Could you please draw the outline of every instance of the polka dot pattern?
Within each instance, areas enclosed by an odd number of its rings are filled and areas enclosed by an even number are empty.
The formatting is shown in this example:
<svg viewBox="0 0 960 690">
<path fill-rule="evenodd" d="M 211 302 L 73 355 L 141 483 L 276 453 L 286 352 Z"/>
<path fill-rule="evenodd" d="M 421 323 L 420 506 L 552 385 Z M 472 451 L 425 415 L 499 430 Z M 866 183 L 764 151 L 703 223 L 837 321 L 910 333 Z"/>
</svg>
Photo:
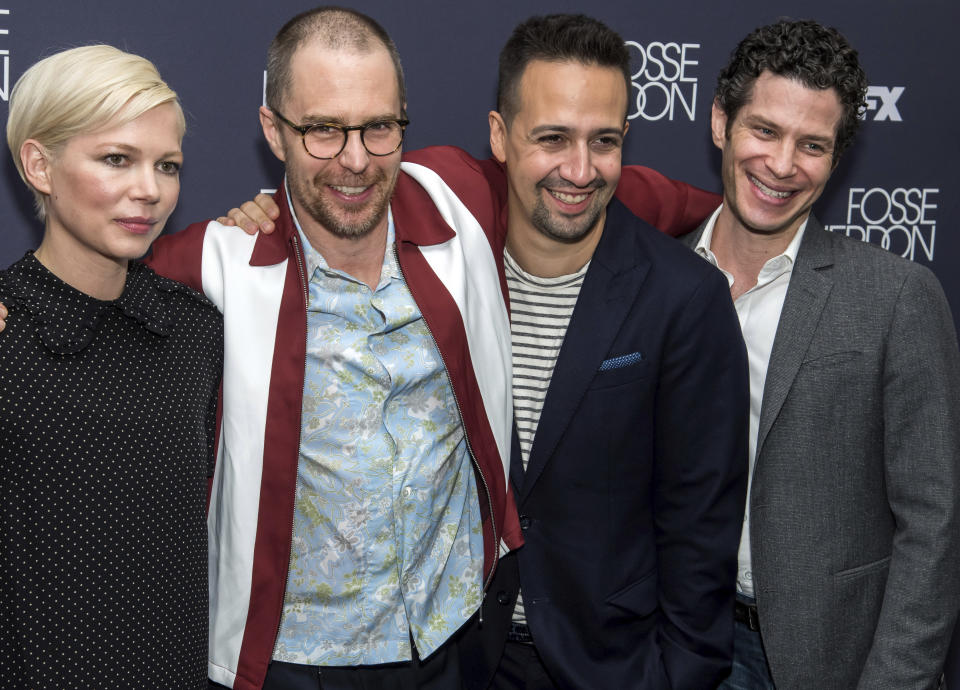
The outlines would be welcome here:
<svg viewBox="0 0 960 690">
<path fill-rule="evenodd" d="M 132 262 L 123 295 L 116 301 L 100 302 L 64 284 L 29 254 L 0 275 L 0 298 L 11 310 L 0 339 L 0 686 L 16 688 L 206 688 L 207 628 L 207 538 L 205 516 L 207 477 L 212 473 L 217 392 L 222 369 L 222 319 L 213 306 L 196 292 L 160 277 L 141 264 Z"/>
</svg>

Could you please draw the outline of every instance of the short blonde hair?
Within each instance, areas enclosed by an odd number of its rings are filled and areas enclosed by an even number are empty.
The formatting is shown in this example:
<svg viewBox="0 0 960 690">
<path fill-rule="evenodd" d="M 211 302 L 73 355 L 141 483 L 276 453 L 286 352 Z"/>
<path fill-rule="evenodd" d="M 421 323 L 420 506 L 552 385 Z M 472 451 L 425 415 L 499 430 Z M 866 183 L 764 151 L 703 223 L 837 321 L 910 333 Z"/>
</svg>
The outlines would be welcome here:
<svg viewBox="0 0 960 690">
<path fill-rule="evenodd" d="M 73 136 L 94 131 L 108 124 L 122 125 L 132 121 L 150 109 L 170 102 L 176 107 L 181 139 L 185 130 L 185 120 L 175 92 L 164 82 L 155 66 L 148 60 L 107 45 L 89 45 L 61 51 L 34 64 L 18 79 L 11 92 L 7 125 L 7 142 L 19 174 L 33 191 L 39 216 L 44 217 L 43 195 L 31 186 L 25 175 L 20 156 L 20 149 L 25 141 L 33 138 L 54 154 Z"/>
</svg>

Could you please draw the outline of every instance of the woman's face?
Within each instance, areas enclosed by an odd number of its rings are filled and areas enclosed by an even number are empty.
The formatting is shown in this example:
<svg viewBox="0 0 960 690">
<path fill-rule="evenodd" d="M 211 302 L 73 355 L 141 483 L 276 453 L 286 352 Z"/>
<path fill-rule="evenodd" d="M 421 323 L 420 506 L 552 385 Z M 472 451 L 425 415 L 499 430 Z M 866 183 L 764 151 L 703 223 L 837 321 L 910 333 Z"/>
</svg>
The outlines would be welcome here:
<svg viewBox="0 0 960 690">
<path fill-rule="evenodd" d="M 177 113 L 173 104 L 162 104 L 124 124 L 107 126 L 92 132 L 74 136 L 50 160 L 48 168 L 47 233 L 58 235 L 58 242 L 69 246 L 76 259 L 106 259 L 125 264 L 127 260 L 142 256 L 159 234 L 177 202 L 182 155 Z"/>
</svg>

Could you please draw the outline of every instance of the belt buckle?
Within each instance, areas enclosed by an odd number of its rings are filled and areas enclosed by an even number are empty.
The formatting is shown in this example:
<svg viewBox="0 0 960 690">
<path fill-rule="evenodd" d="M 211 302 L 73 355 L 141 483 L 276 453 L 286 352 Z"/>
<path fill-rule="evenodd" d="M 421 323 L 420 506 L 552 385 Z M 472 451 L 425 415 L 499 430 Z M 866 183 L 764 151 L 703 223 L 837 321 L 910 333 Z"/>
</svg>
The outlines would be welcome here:
<svg viewBox="0 0 960 690">
<path fill-rule="evenodd" d="M 735 619 L 746 626 L 753 632 L 760 632 L 760 627 L 758 610 L 755 604 L 748 604 L 741 601 L 735 601 Z"/>
<path fill-rule="evenodd" d="M 748 618 L 748 626 L 751 631 L 760 632 L 760 627 L 758 611 L 756 605 L 747 605 Z"/>
</svg>

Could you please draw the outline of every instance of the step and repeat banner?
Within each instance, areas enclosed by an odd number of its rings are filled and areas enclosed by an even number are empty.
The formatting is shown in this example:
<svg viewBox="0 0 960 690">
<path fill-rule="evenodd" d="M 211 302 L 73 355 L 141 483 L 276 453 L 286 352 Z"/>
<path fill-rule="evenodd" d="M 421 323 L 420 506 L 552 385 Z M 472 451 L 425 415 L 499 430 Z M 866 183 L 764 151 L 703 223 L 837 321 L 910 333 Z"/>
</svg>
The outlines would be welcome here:
<svg viewBox="0 0 960 690">
<path fill-rule="evenodd" d="M 931 268 L 941 278 L 956 319 L 960 313 L 960 169 L 954 164 L 960 150 L 956 28 L 960 22 L 960 5 L 953 0 L 846 0 L 807 0 L 801 2 L 678 0 L 671 2 L 524 0 L 460 3 L 438 0 L 347 2 L 343 3 L 373 16 L 387 28 L 399 47 L 407 77 L 409 125 L 405 147 L 409 149 L 435 144 L 457 144 L 477 156 L 489 156 L 487 114 L 495 104 L 497 54 L 516 23 L 532 15 L 559 12 L 587 12 L 614 27 L 627 42 L 633 58 L 633 85 L 624 162 L 644 164 L 707 189 L 719 190 L 719 154 L 710 141 L 708 126 L 715 77 L 735 45 L 749 30 L 782 17 L 811 18 L 840 29 L 858 50 L 870 81 L 868 108 L 859 139 L 841 161 L 814 212 L 829 229 L 875 244 Z M 168 225 L 168 232 L 220 214 L 261 190 L 277 187 L 283 171 L 262 140 L 256 111 L 263 101 L 265 50 L 271 38 L 289 17 L 312 6 L 300 0 L 274 0 L 268 3 L 204 0 L 66 2 L 62 0 L 0 0 L 0 111 L 5 124 L 10 90 L 23 71 L 38 59 L 63 48 L 97 42 L 109 43 L 150 58 L 182 99 L 188 123 L 180 205 Z M 0 266 L 8 265 L 39 243 L 42 228 L 33 215 L 32 200 L 7 154 L 3 157 L 0 201 L 5 223 L 0 238 Z"/>
<path fill-rule="evenodd" d="M 370 0 L 350 5 L 377 18 L 394 37 L 402 57 L 408 82 L 410 124 L 406 148 L 455 143 L 480 157 L 488 154 L 487 112 L 495 105 L 497 53 L 516 23 L 538 12 L 587 12 L 606 22 L 624 36 L 633 57 L 633 85 L 624 162 L 644 164 L 708 189 L 719 189 L 719 155 L 709 139 L 708 124 L 715 77 L 733 47 L 750 29 L 783 16 L 814 19 L 839 28 L 859 51 L 870 81 L 865 125 L 853 149 L 842 159 L 815 211 L 825 226 L 930 266 L 944 283 L 954 314 L 960 314 L 960 238 L 959 171 L 951 162 L 960 151 L 956 114 L 960 107 L 953 49 L 960 8 L 949 0 L 906 2 L 811 0 L 795 3 L 742 0 L 736 3 L 683 0 L 668 3 L 538 0 L 468 4 L 434 0 L 414 0 L 404 3 Z M 181 199 L 167 231 L 220 214 L 261 189 L 275 188 L 283 172 L 262 140 L 256 112 L 263 99 L 265 47 L 286 19 L 313 5 L 294 0 L 274 0 L 270 3 L 170 0 L 160 3 L 101 0 L 91 4 L 51 0 L 0 0 L 0 107 L 5 123 L 7 98 L 15 80 L 32 62 L 56 50 L 92 42 L 107 42 L 150 58 L 181 97 L 188 117 Z M 39 242 L 40 227 L 32 215 L 31 198 L 5 155 L 0 200 L 7 219 L 0 241 L 0 266 L 9 264 Z"/>
</svg>

